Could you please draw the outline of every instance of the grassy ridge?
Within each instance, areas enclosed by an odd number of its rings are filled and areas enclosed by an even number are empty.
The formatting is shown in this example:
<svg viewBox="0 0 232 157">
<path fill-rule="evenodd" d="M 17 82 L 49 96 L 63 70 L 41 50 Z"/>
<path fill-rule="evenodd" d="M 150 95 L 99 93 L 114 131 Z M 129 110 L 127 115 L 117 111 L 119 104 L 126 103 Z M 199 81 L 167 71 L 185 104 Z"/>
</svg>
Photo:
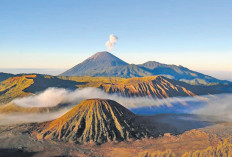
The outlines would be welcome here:
<svg viewBox="0 0 232 157">
<path fill-rule="evenodd" d="M 27 75 L 23 76 L 19 76 L 10 78 L 0 83 L 0 101 L 1 103 L 5 103 L 9 102 L 14 99 L 18 97 L 22 97 L 30 95 L 31 93 L 22 91 L 24 90 L 24 89 L 30 86 L 34 83 L 33 78 L 37 77 L 35 76 L 37 75 Z"/>
</svg>

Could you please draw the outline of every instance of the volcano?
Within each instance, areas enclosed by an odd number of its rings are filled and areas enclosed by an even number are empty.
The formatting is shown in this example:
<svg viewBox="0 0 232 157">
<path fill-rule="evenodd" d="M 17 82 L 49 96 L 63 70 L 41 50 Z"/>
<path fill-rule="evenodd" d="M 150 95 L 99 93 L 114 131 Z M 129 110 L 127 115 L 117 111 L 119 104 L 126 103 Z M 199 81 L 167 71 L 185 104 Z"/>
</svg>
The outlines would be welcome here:
<svg viewBox="0 0 232 157">
<path fill-rule="evenodd" d="M 133 64 L 129 64 L 110 53 L 105 51 L 101 52 L 98 52 L 81 63 L 68 70 L 59 76 L 94 76 L 117 77 L 121 77 L 126 78 L 139 77 L 159 75 L 172 79 L 194 85 L 202 85 L 231 84 L 231 82 L 224 80 L 219 80 L 213 77 L 196 72 L 182 66 L 164 64 L 154 61 L 149 61 L 143 64 L 139 64 L 137 65 Z"/>
<path fill-rule="evenodd" d="M 61 117 L 53 121 L 42 124 L 39 125 L 39 130 L 36 134 L 37 139 L 48 139 L 57 141 L 61 141 L 72 142 L 81 144 L 87 142 L 93 142 L 96 144 L 101 144 L 105 142 L 114 141 L 124 141 L 143 138 L 150 135 L 148 129 L 137 121 L 137 116 L 127 109 L 118 103 L 112 100 L 102 99 L 88 99 L 75 106 L 74 108 Z"/>
<path fill-rule="evenodd" d="M 105 71 L 118 67 L 122 67 L 128 65 L 128 63 L 127 63 L 110 53 L 106 51 L 102 51 L 104 52 L 99 52 L 90 57 L 81 63 L 75 66 L 69 70 L 61 74 L 60 76 L 96 76 L 102 74 L 107 72 Z"/>
</svg>

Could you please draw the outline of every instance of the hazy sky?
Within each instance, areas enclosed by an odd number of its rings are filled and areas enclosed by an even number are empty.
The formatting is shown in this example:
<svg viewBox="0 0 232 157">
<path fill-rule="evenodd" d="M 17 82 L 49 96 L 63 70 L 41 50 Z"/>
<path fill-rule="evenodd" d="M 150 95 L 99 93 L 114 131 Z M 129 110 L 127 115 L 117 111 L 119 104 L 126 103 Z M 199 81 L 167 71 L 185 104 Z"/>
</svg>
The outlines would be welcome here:
<svg viewBox="0 0 232 157">
<path fill-rule="evenodd" d="M 127 0 L 71 0 L 67 1 L 61 0 L 0 0 L 0 68 L 46 68 L 67 69 L 82 61 L 96 52 L 106 50 L 105 43 L 109 38 L 110 33 L 117 35 L 119 39 L 112 53 L 127 62 L 132 63 L 141 63 L 152 60 L 164 63 L 182 65 L 194 70 L 223 71 L 232 71 L 232 0 Z"/>
</svg>

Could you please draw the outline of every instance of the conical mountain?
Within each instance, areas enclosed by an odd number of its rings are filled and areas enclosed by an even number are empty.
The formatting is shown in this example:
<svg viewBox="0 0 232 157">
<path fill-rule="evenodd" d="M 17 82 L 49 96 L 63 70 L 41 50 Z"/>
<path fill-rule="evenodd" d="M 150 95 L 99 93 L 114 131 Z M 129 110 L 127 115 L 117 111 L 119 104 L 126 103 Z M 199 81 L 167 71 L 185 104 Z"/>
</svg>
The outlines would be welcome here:
<svg viewBox="0 0 232 157">
<path fill-rule="evenodd" d="M 213 77 L 196 72 L 182 66 L 164 64 L 154 61 L 150 61 L 143 64 L 136 65 L 134 64 L 129 64 L 118 58 L 109 52 L 103 51 L 104 52 L 99 52 L 77 65 L 63 73 L 59 76 L 96 76 L 119 77 L 129 78 L 134 77 L 139 77 L 159 75 L 175 80 L 184 82 L 195 85 L 204 85 L 231 84 L 231 82 L 224 80 L 219 80 Z"/>
<path fill-rule="evenodd" d="M 61 76 L 93 76 L 98 75 L 104 73 L 108 70 L 112 69 L 116 67 L 119 67 L 124 66 L 129 64 L 127 63 L 110 53 L 106 51 L 102 51 L 104 52 L 99 52 L 90 57 L 81 63 L 68 70 L 60 75 Z"/>
<path fill-rule="evenodd" d="M 139 139 L 144 137 L 149 136 L 149 132 L 147 128 L 137 122 L 137 116 L 127 109 L 118 103 L 112 100 L 102 99 L 88 99 L 75 106 L 74 108 L 61 117 L 53 121 L 40 125 L 38 133 L 35 134 L 38 139 L 49 139 L 53 140 L 80 143 L 91 142 L 91 141 L 97 144 L 101 144 L 105 142 L 112 141 L 122 141 L 132 139 Z"/>
</svg>

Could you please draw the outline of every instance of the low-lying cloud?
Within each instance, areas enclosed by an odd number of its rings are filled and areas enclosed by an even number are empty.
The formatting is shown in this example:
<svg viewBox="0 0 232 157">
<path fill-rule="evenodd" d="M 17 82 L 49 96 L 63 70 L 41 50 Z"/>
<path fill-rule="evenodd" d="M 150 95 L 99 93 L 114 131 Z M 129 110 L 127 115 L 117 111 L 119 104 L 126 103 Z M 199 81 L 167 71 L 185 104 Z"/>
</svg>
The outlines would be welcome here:
<svg viewBox="0 0 232 157">
<path fill-rule="evenodd" d="M 175 110 L 177 104 L 180 105 L 185 106 L 189 109 L 189 113 L 214 116 L 219 120 L 225 120 L 232 121 L 232 94 L 228 94 L 210 95 L 198 97 L 177 97 L 162 99 L 156 99 L 145 97 L 123 97 L 116 94 L 110 94 L 106 93 L 102 90 L 97 88 L 88 88 L 78 89 L 74 91 L 67 90 L 62 88 L 49 88 L 43 92 L 39 94 L 13 100 L 16 105 L 23 107 L 54 107 L 58 105 L 63 103 L 71 105 L 66 107 L 68 108 L 63 108 L 58 111 L 49 113 L 36 113 L 32 114 L 28 113 L 20 114 L 12 114 L 8 115 L 4 114 L 0 114 L 0 125 L 5 124 L 17 123 L 34 122 L 39 122 L 51 120 L 55 119 L 61 116 L 67 112 L 72 106 L 79 103 L 85 99 L 98 98 L 109 99 L 114 100 L 129 109 L 133 109 L 142 107 L 160 107 L 164 105 L 171 107 Z"/>
<path fill-rule="evenodd" d="M 60 110 L 55 112 L 47 113 L 24 113 L 6 114 L 0 114 L 0 125 L 8 125 L 17 124 L 26 123 L 41 122 L 53 120 L 60 117 L 65 114 L 65 113 L 69 111 L 69 109 L 62 109 Z"/>
<path fill-rule="evenodd" d="M 209 100 L 203 107 L 198 109 L 194 111 L 192 112 L 196 114 L 207 115 L 214 116 L 222 120 L 231 121 L 232 119 L 232 94 L 218 94 L 220 95 L 216 95 Z"/>
<path fill-rule="evenodd" d="M 22 107 L 52 107 L 56 106 L 60 104 L 76 104 L 84 100 L 85 99 L 97 98 L 108 99 L 114 100 L 121 104 L 127 108 L 135 108 L 149 106 L 159 106 L 166 105 L 171 107 L 173 103 L 178 102 L 182 104 L 183 105 L 189 105 L 185 102 L 190 101 L 201 101 L 200 97 L 185 97 L 183 98 L 177 97 L 162 99 L 156 99 L 145 97 L 124 97 L 120 96 L 117 94 L 110 94 L 106 93 L 102 90 L 97 88 L 93 88 L 89 87 L 89 88 L 78 89 L 74 91 L 70 91 L 62 88 L 49 88 L 43 92 L 37 95 L 34 95 L 13 100 L 14 104 L 15 104 Z"/>
</svg>

